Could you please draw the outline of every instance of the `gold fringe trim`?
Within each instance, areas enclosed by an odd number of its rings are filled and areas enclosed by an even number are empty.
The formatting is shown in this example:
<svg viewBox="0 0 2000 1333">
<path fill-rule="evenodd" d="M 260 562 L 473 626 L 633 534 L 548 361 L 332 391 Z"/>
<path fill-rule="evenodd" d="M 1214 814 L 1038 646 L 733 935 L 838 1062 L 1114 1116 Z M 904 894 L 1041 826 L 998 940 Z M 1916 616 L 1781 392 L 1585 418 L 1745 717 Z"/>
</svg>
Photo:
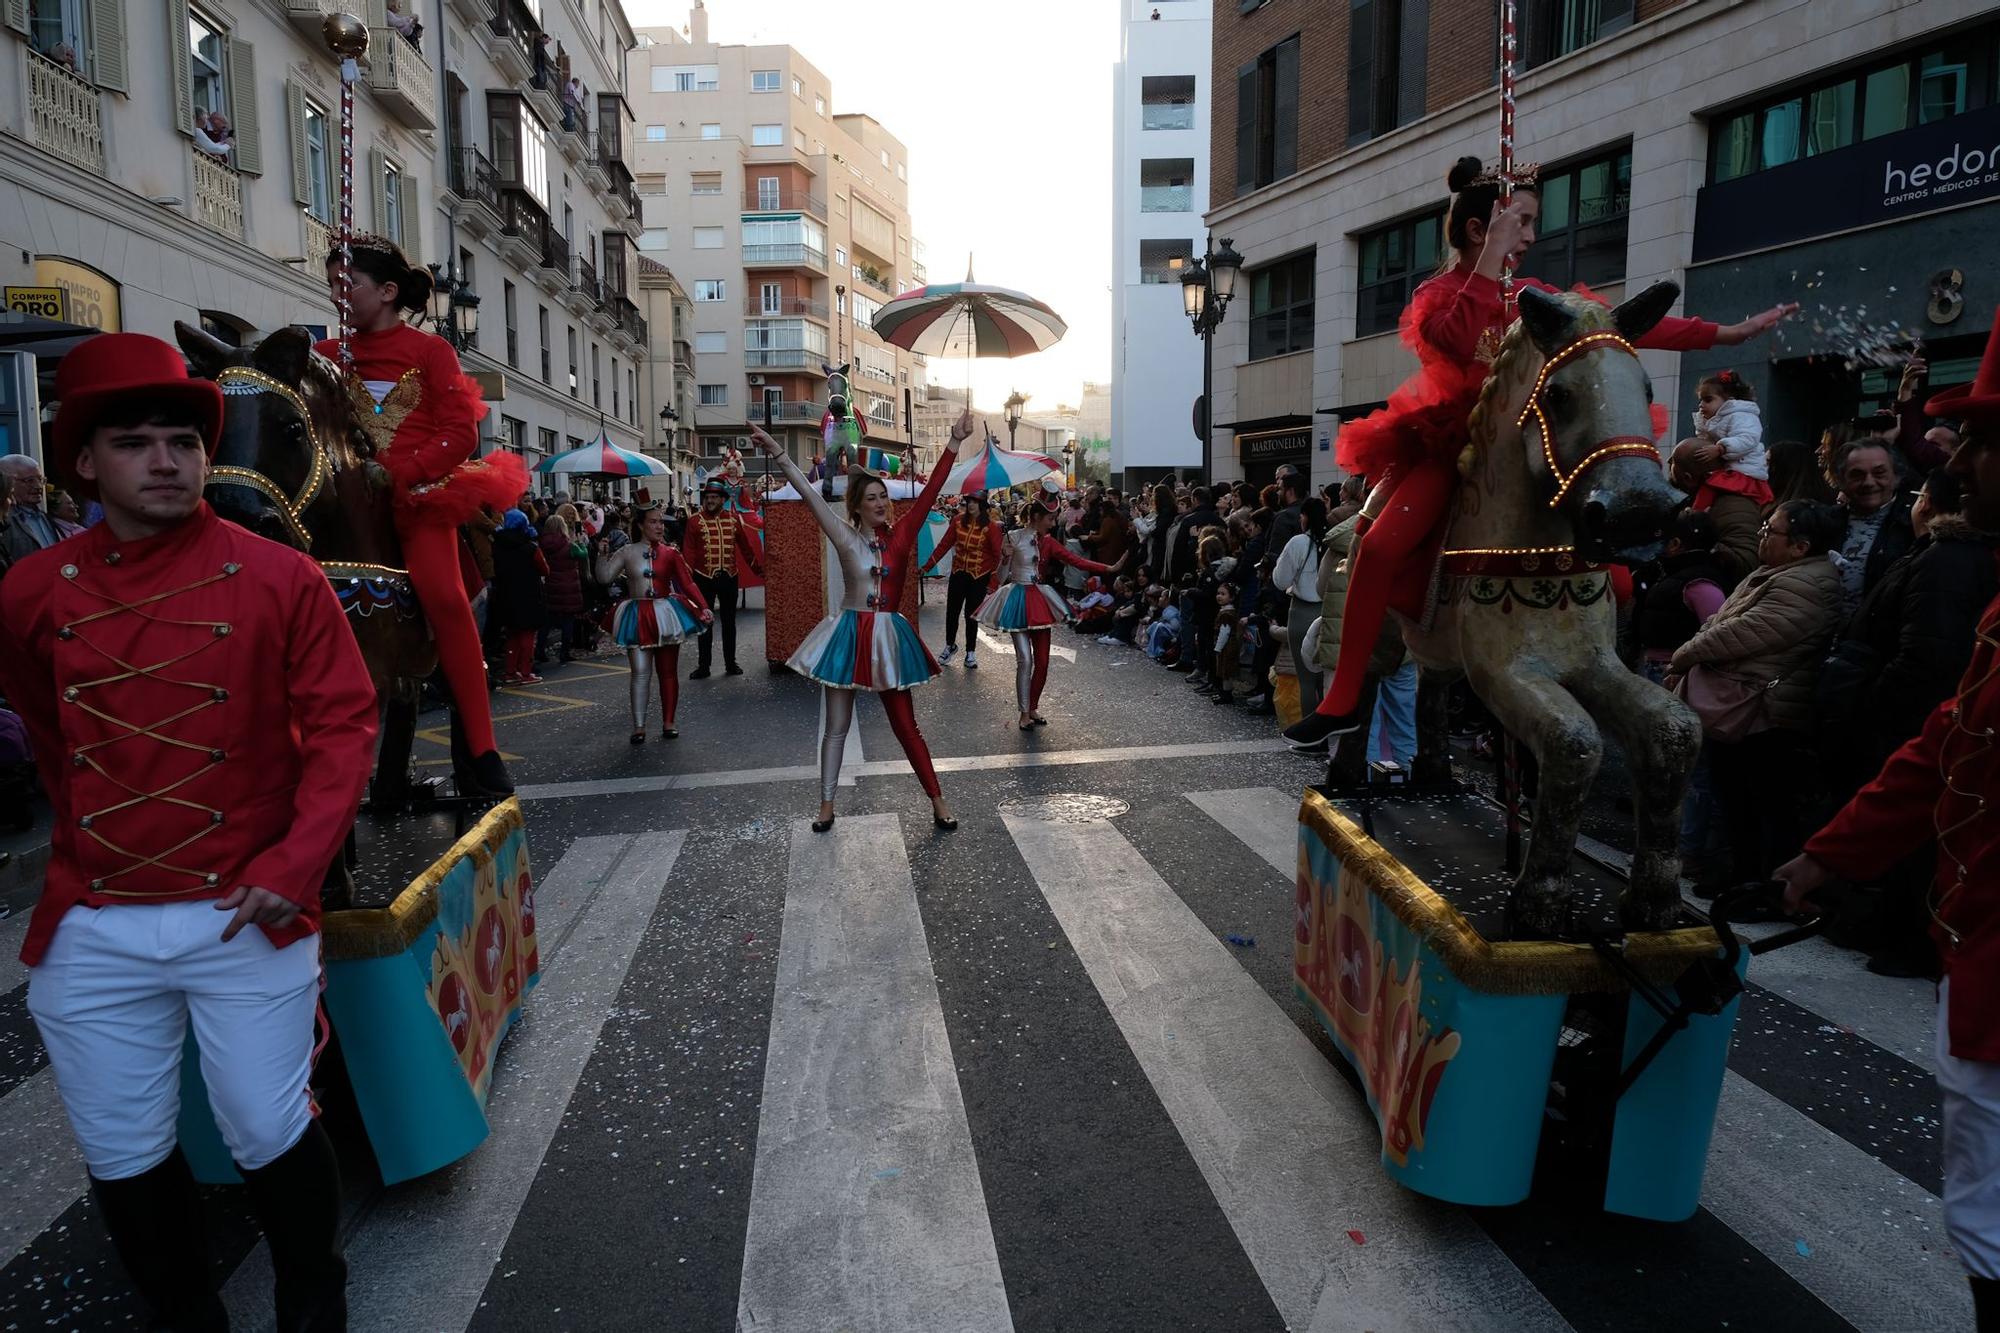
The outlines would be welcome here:
<svg viewBox="0 0 2000 1333">
<path fill-rule="evenodd" d="M 1563 994 L 1625 991 L 1626 983 L 1586 944 L 1551 941 L 1487 941 L 1453 906 L 1317 792 L 1306 791 L 1299 818 L 1322 838 L 1347 872 L 1354 875 L 1408 928 L 1418 935 L 1461 983 L 1476 991 L 1504 995 Z M 1625 957 L 1640 973 L 1656 984 L 1669 984 L 1697 959 L 1718 955 L 1721 945 L 1714 931 L 1706 926 L 1659 932 L 1636 932 L 1626 935 Z M 1302 855 L 1300 874 L 1309 873 Z"/>
<path fill-rule="evenodd" d="M 339 961 L 400 956 L 435 921 L 439 910 L 438 889 L 444 878 L 460 861 L 488 862 L 511 834 L 525 827 L 518 799 L 511 797 L 491 809 L 445 854 L 412 880 L 388 907 L 328 912 L 322 920 L 323 949 L 328 960 Z"/>
</svg>

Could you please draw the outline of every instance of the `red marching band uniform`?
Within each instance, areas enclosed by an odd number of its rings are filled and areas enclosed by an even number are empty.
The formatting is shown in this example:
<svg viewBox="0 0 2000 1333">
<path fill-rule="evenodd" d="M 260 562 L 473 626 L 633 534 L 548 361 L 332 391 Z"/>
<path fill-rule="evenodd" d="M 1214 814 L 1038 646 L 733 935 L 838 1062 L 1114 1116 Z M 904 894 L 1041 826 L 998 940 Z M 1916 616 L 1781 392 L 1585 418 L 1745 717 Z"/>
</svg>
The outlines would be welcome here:
<svg viewBox="0 0 2000 1333">
<path fill-rule="evenodd" d="M 457 529 L 488 504 L 498 512 L 514 506 L 530 485 L 526 465 L 504 449 L 477 459 L 478 425 L 486 410 L 477 385 L 465 375 L 450 345 L 436 335 L 400 323 L 384 331 L 352 333 L 349 388 L 354 410 L 374 444 L 374 458 L 392 477 L 396 525 L 411 583 L 428 621 L 470 756 L 480 763 L 479 780 L 489 796 L 505 795 L 512 790 L 497 757 L 483 653 L 463 580 Z M 342 356 L 339 339 L 326 339 L 316 349 L 338 362 Z"/>
<path fill-rule="evenodd" d="M 977 644 L 975 617 L 978 606 L 991 589 L 993 576 L 1002 561 L 1003 526 L 989 516 L 985 524 L 968 524 L 964 508 L 952 518 L 944 540 L 937 543 L 929 560 L 922 567 L 919 575 L 926 575 L 949 553 L 953 562 L 947 589 L 946 620 L 946 650 L 942 661 L 948 661 L 957 646 L 960 617 L 964 617 L 968 666 L 975 665 Z"/>
<path fill-rule="evenodd" d="M 743 567 L 762 577 L 762 556 L 741 516 L 728 507 L 729 489 L 719 478 L 705 482 L 702 491 L 704 502 L 710 494 L 723 496 L 724 506 L 714 515 L 699 507 L 684 520 L 682 549 L 714 616 L 698 640 L 698 664 L 693 679 L 705 678 L 712 664 L 715 623 L 720 622 L 725 665 L 731 674 L 737 674 L 736 628 L 739 558 Z"/>
<path fill-rule="evenodd" d="M 1510 321 L 1500 282 L 1461 264 L 1420 284 L 1400 320 L 1400 337 L 1421 362 L 1419 371 L 1392 393 L 1384 408 L 1339 430 L 1335 460 L 1345 472 L 1367 477 L 1375 488 L 1355 551 L 1343 614 L 1341 648 L 1333 678 L 1316 711 L 1331 718 L 1355 712 L 1376 638 L 1410 556 L 1438 535 L 1457 481 L 1456 463 L 1467 441 L 1466 424 Z M 1701 350 L 1715 344 L 1719 325 L 1704 319 L 1666 317 L 1639 341 L 1638 346 L 1664 350 Z M 1516 277 L 1516 285 L 1553 293 L 1559 290 L 1534 278 Z M 1656 408 L 1656 431 L 1665 429 L 1664 413 Z"/>
</svg>

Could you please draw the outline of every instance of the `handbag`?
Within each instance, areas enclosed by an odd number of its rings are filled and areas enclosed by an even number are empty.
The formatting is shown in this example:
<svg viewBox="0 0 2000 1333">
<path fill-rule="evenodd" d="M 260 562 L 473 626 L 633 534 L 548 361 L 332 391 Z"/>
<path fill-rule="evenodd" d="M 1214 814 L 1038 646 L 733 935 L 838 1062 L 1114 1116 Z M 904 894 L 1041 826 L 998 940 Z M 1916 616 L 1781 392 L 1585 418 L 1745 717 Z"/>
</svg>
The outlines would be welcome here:
<svg viewBox="0 0 2000 1333">
<path fill-rule="evenodd" d="M 1697 663 L 1681 679 L 1677 694 L 1700 718 L 1706 736 L 1714 741 L 1733 744 L 1769 727 L 1767 715 L 1767 694 L 1783 677 L 1759 684 L 1739 675 Z"/>
</svg>

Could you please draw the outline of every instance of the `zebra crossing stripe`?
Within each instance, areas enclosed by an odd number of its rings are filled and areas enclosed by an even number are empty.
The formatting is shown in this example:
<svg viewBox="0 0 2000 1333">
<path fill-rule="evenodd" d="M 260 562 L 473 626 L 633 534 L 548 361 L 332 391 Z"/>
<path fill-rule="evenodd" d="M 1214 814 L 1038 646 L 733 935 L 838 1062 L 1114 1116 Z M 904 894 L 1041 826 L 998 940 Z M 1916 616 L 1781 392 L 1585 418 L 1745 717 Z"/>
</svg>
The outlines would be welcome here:
<svg viewBox="0 0 2000 1333">
<path fill-rule="evenodd" d="M 1737 1073 L 1726 1076 L 1701 1197 L 1702 1206 L 1857 1329 L 1887 1329 L 1970 1326 L 1971 1302 L 1959 1265 L 1949 1254 L 1939 1198 Z M 1186 793 L 1188 799 L 1287 879 L 1295 874 L 1297 798 L 1272 787 Z M 1790 976 L 1815 975 L 1820 996 L 1840 996 L 1840 1012 L 1852 1017 L 1884 995 L 1906 1000 L 1903 985 L 1867 975 L 1854 958 L 1816 941 L 1828 954 Z M 1753 959 L 1750 978 L 1761 983 L 1768 965 L 1789 950 Z M 1927 999 L 1914 1002 L 1918 1013 L 1935 1011 Z"/>
<path fill-rule="evenodd" d="M 541 981 L 496 1062 L 488 1104 L 491 1133 L 475 1152 L 442 1173 L 394 1191 L 393 1203 L 378 1202 L 348 1237 L 350 1323 L 356 1329 L 463 1330 L 472 1317 L 610 1011 L 687 835 L 679 831 L 580 838 L 536 890 L 537 926 L 547 949 Z M 238 1268 L 223 1291 L 235 1329 L 271 1327 L 268 1249 L 261 1243 Z"/>
<path fill-rule="evenodd" d="M 1380 1135 L 1365 1106 L 1308 1039 L 1110 822 L 1065 823 L 1001 812 L 1014 842 L 1285 1321 L 1296 1329 L 1544 1330 L 1570 1327 L 1544 1297 L 1467 1216 L 1389 1186 L 1375 1168 Z M 1351 1240 L 1350 1230 L 1367 1236 L 1365 1252 Z"/>
<path fill-rule="evenodd" d="M 0 1162 L 6 1163 L 6 1188 L 0 1191 L 0 1269 L 10 1262 L 69 1207 L 87 1186 L 86 1171 L 59 1096 L 51 1068 L 45 1067 L 0 1098 Z"/>
<path fill-rule="evenodd" d="M 1013 1328 L 979 1173 L 899 821 L 894 814 L 842 818 L 828 834 L 814 834 L 804 820 L 793 824 L 782 931 L 738 1306 L 738 1330 L 869 1330 L 873 1333 L 1002 1333 Z"/>
</svg>

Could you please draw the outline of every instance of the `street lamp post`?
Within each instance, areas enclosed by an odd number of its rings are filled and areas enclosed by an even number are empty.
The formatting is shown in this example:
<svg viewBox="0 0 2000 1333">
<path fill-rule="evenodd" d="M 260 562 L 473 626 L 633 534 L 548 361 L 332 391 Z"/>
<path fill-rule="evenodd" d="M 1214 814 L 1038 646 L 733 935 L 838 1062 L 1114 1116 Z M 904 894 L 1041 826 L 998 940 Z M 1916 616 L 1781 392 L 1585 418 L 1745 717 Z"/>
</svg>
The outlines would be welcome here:
<svg viewBox="0 0 2000 1333">
<path fill-rule="evenodd" d="M 677 430 L 678 414 L 672 406 L 663 406 L 660 412 L 669 472 L 668 503 L 676 506 L 679 502 L 678 490 L 679 478 L 677 467 L 675 441 Z"/>
<path fill-rule="evenodd" d="M 1234 250 L 1229 238 L 1222 238 L 1219 251 L 1211 233 L 1203 256 L 1181 271 L 1185 313 L 1203 344 L 1202 449 L 1202 485 L 1212 484 L 1213 402 L 1213 337 L 1235 292 L 1236 279 L 1244 257 Z"/>
<path fill-rule="evenodd" d="M 1015 447 L 1015 437 L 1018 426 L 1023 417 L 1024 406 L 1028 396 L 1016 390 L 1004 401 L 1004 418 L 1009 431 L 1008 446 L 1011 452 Z"/>
<path fill-rule="evenodd" d="M 470 284 L 458 276 L 455 270 L 436 264 L 428 265 L 433 281 L 428 313 L 433 326 L 458 352 L 476 346 L 476 341 L 480 298 L 470 290 Z"/>
</svg>

